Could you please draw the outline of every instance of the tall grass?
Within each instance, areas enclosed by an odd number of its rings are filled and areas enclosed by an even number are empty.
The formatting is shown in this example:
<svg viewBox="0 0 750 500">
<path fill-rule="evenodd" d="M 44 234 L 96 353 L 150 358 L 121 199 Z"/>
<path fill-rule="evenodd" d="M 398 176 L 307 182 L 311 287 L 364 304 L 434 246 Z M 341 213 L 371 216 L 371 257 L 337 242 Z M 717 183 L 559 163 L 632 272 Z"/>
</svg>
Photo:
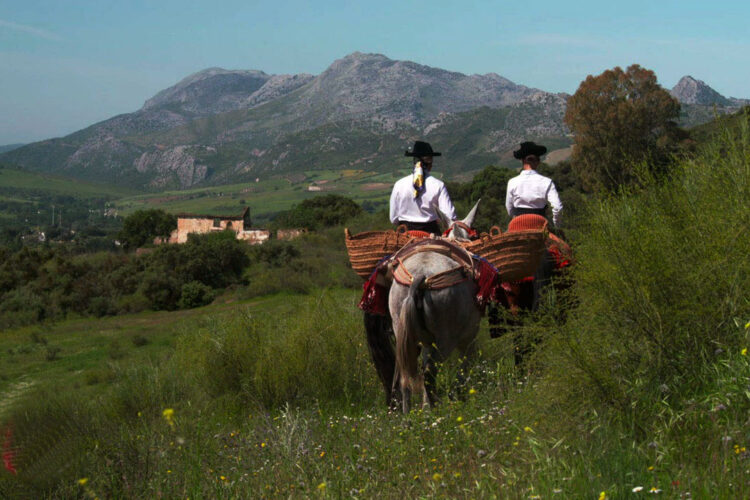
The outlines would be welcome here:
<svg viewBox="0 0 750 500">
<path fill-rule="evenodd" d="M 211 395 L 236 394 L 247 401 L 265 408 L 274 408 L 285 404 L 316 400 L 331 403 L 360 403 L 373 400 L 378 394 L 362 332 L 362 315 L 356 307 L 354 294 L 319 292 L 308 299 L 292 301 L 288 307 L 258 314 L 240 310 L 236 316 L 228 320 L 218 321 L 208 318 L 193 331 L 182 336 L 175 356 L 186 373 L 190 373 Z"/>
</svg>

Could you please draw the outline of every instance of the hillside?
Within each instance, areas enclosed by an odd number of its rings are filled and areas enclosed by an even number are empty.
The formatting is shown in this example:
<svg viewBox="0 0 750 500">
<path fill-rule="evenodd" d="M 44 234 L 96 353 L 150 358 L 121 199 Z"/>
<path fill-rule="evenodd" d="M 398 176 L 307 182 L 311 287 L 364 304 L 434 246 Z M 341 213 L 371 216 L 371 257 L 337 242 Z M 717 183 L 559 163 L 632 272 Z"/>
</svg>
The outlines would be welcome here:
<svg viewBox="0 0 750 500">
<path fill-rule="evenodd" d="M 429 140 L 444 153 L 450 176 L 509 159 L 511 150 L 524 140 L 546 141 L 553 149 L 569 147 L 571 139 L 563 121 L 567 96 L 519 85 L 497 74 L 469 75 L 372 54 L 355 52 L 334 62 L 320 74 L 271 75 L 259 70 L 230 70 L 211 68 L 195 73 L 146 100 L 141 109 L 100 122 L 65 137 L 36 142 L 0 154 L 0 161 L 32 170 L 150 190 L 177 189 L 242 182 L 258 177 L 312 170 L 344 169 L 363 164 L 377 171 L 385 172 L 397 166 L 403 150 L 417 138 Z M 682 104 L 680 126 L 692 126 L 712 120 L 715 116 L 734 112 L 748 100 L 724 97 L 701 81 L 685 75 L 670 91 Z"/>
<path fill-rule="evenodd" d="M 473 163 L 507 153 L 521 139 L 555 138 L 567 146 L 566 133 L 562 121 L 565 97 L 518 85 L 496 74 L 466 75 L 404 61 L 394 61 L 382 55 L 355 53 L 336 61 L 320 75 L 268 75 L 259 71 L 230 71 L 214 68 L 192 75 L 148 100 L 138 112 L 114 117 L 65 137 L 38 142 L 0 156 L 2 161 L 38 171 L 63 173 L 75 177 L 154 189 L 234 182 L 262 174 L 345 167 L 351 162 L 368 161 L 378 169 L 392 166 L 416 137 L 448 137 L 461 147 L 445 146 L 441 148 L 458 172 L 482 167 Z M 483 107 L 498 113 L 495 120 L 483 111 L 480 121 L 466 114 Z M 469 121 L 473 128 L 467 132 L 465 127 Z M 467 148 L 462 138 L 473 144 Z"/>
</svg>

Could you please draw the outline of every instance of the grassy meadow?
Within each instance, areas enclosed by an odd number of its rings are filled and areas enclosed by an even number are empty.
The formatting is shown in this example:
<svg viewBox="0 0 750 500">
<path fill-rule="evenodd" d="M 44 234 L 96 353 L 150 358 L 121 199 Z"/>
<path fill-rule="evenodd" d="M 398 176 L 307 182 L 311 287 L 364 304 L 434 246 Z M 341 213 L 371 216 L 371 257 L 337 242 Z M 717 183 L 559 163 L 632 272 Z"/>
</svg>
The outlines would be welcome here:
<svg viewBox="0 0 750 500">
<path fill-rule="evenodd" d="M 239 214 L 244 206 L 250 207 L 254 224 L 267 224 L 274 215 L 295 205 L 306 199 L 323 194 L 339 194 L 350 198 L 361 204 L 366 201 L 373 207 L 386 207 L 393 184 L 398 179 L 408 173 L 408 163 L 404 163 L 404 168 L 387 173 L 355 169 L 335 171 L 331 170 L 321 170 L 295 173 L 284 177 L 258 178 L 257 182 L 235 184 L 129 196 L 118 199 L 115 204 L 122 215 L 127 215 L 137 210 L 147 208 L 159 208 L 172 213 Z M 321 191 L 308 191 L 310 185 L 317 185 Z M 435 174 L 441 176 L 440 171 Z"/>
<path fill-rule="evenodd" d="M 109 184 L 91 183 L 52 175 L 36 173 L 7 167 L 0 166 L 0 186 L 6 191 L 4 194 L 21 191 L 44 191 L 53 194 L 74 196 L 79 198 L 96 197 L 118 198 L 133 195 L 136 191 L 132 189 Z M 29 201 L 24 198 L 20 201 Z"/>
<path fill-rule="evenodd" d="M 444 397 L 436 408 L 404 415 L 387 413 L 365 342 L 357 287 L 320 287 L 301 294 L 278 292 L 281 272 L 254 274 L 254 287 L 278 293 L 259 295 L 237 287 L 204 308 L 82 320 L 8 330 L 0 334 L 1 416 L 6 467 L 0 467 L 0 495 L 4 498 L 407 498 L 728 498 L 750 498 L 750 295 L 750 131 L 746 123 L 738 133 L 720 136 L 694 156 L 678 160 L 669 179 L 653 179 L 644 173 L 637 188 L 587 203 L 581 225 L 569 235 L 576 244 L 575 284 L 567 294 L 549 294 L 542 310 L 499 339 L 489 339 L 486 321 L 478 334 L 480 353 L 466 384 L 454 399 L 455 360 L 443 365 L 438 384 Z M 513 348 L 517 338 L 536 345 L 526 372 L 513 368 Z"/>
</svg>

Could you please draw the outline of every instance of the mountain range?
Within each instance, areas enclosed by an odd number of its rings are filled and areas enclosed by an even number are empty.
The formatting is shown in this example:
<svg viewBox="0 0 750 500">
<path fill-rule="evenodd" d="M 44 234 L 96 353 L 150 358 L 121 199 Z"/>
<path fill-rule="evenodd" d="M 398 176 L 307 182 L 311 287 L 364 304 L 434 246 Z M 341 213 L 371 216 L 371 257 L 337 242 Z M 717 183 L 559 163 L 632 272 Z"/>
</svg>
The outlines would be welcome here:
<svg viewBox="0 0 750 500">
<path fill-rule="evenodd" d="M 200 184 L 222 184 L 293 172 L 329 169 L 391 170 L 404 167 L 403 150 L 416 139 L 426 139 L 445 154 L 440 169 L 450 175 L 511 161 L 511 151 L 523 140 L 543 141 L 551 150 L 567 147 L 572 141 L 563 123 L 567 94 L 557 94 L 519 85 L 497 74 L 467 75 L 405 61 L 392 60 L 382 55 L 355 53 L 333 62 L 322 74 L 270 75 L 261 71 L 212 68 L 195 73 L 147 100 L 139 111 L 119 115 L 69 135 L 30 144 L 0 154 L 0 162 L 32 170 L 150 189 L 186 188 Z M 710 119 L 714 112 L 736 109 L 749 101 L 724 97 L 699 80 L 686 76 L 670 92 L 683 103 L 683 122 L 696 123 Z"/>
</svg>

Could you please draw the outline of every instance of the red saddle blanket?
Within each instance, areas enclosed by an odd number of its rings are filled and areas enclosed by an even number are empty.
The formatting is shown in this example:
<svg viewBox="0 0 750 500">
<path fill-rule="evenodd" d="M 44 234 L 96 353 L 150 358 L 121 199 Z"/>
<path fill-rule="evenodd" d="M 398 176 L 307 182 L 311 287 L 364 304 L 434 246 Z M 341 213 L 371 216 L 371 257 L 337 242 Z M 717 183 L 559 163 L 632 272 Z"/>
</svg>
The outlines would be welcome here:
<svg viewBox="0 0 750 500">
<path fill-rule="evenodd" d="M 391 278 L 385 276 L 392 272 L 391 262 L 397 255 L 387 257 L 381 260 L 363 286 L 363 294 L 358 306 L 362 310 L 371 314 L 388 315 L 388 296 L 391 282 Z M 471 268 L 466 279 L 471 279 L 476 285 L 475 301 L 483 313 L 487 303 L 491 301 L 505 302 L 505 291 L 500 281 L 497 269 L 485 259 L 475 255 L 471 255 Z M 444 247 L 448 242 L 444 240 L 432 240 L 435 244 L 439 241 Z M 457 246 L 457 250 L 469 256 L 464 250 Z M 431 245 L 424 245 L 425 248 L 431 248 Z M 401 259 L 395 259 L 398 263 Z"/>
</svg>

